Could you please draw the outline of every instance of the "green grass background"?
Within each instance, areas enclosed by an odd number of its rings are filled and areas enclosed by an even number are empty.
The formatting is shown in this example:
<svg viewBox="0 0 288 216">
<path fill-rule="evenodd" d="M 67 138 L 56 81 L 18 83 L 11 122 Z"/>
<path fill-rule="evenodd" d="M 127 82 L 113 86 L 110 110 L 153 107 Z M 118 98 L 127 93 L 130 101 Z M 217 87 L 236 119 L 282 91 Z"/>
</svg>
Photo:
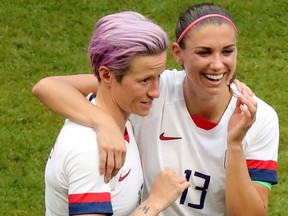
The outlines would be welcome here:
<svg viewBox="0 0 288 216">
<path fill-rule="evenodd" d="M 124 10 L 134 10 L 142 13 L 162 26 L 169 34 L 171 41 L 174 41 L 174 28 L 180 12 L 189 5 L 204 1 L 186 0 L 114 0 L 8 0 L 0 0 L 0 82 L 1 92 L 0 121 L 1 127 L 0 148 L 0 215 L 19 215 L 24 216 L 43 215 L 44 203 L 44 170 L 47 157 L 62 124 L 63 118 L 53 114 L 42 106 L 31 93 L 31 89 L 38 80 L 46 76 L 55 75 L 74 74 L 82 72 L 90 72 L 90 67 L 87 58 L 87 48 L 96 20 L 107 14 Z M 288 151 L 288 92 L 286 88 L 288 84 L 287 43 L 288 28 L 287 24 L 288 16 L 288 4 L 286 0 L 257 0 L 249 1 L 229 0 L 214 1 L 225 7 L 231 12 L 239 29 L 239 36 L 238 78 L 243 81 L 253 89 L 255 93 L 275 108 L 279 115 L 281 135 L 279 153 L 279 184 L 273 187 L 269 207 L 269 215 L 287 215 L 288 192 L 287 187 L 288 182 L 287 173 Z M 178 67 L 174 62 L 171 55 L 169 55 L 167 68 Z"/>
</svg>

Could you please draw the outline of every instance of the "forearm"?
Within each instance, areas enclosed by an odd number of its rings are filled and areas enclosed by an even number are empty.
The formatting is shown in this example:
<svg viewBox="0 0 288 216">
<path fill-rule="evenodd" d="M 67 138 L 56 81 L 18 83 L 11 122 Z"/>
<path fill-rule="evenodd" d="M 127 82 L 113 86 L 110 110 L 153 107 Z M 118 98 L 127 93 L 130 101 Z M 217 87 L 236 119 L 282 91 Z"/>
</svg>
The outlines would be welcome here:
<svg viewBox="0 0 288 216">
<path fill-rule="evenodd" d="M 33 87 L 32 91 L 35 96 L 48 108 L 52 111 L 60 115 L 70 119 L 81 124 L 91 127 L 95 127 L 95 123 L 93 119 L 101 118 L 103 111 L 93 105 L 85 98 L 83 94 L 87 94 L 91 92 L 95 92 L 97 88 L 97 81 L 95 77 L 91 77 L 91 75 L 74 75 L 76 76 L 51 77 L 45 78 L 41 80 Z M 82 78 L 84 85 L 82 86 L 78 83 L 78 89 L 76 89 L 74 80 L 77 80 L 80 84 Z M 95 87 L 93 90 L 92 88 L 95 82 Z M 87 84 L 87 80 L 92 80 L 90 81 Z M 78 90 L 81 89 L 82 91 Z M 65 82 L 62 81 L 65 80 Z"/>
<path fill-rule="evenodd" d="M 246 161 L 241 145 L 228 145 L 226 167 L 226 202 L 228 214 L 233 216 L 236 215 L 254 215 L 252 216 L 261 215 L 267 215 L 267 205 L 266 201 L 262 199 L 253 182 L 252 182 L 247 168 Z"/>
</svg>

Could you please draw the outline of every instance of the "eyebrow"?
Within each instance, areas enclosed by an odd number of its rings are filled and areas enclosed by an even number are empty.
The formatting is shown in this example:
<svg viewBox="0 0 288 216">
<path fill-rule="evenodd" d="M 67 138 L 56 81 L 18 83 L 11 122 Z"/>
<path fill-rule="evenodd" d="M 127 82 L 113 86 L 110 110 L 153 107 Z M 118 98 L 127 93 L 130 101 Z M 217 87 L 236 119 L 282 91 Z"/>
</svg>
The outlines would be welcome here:
<svg viewBox="0 0 288 216">
<path fill-rule="evenodd" d="M 200 49 L 198 48 L 205 49 L 213 49 L 211 47 L 199 46 L 198 47 L 194 47 L 194 49 Z M 232 44 L 225 46 L 224 49 L 235 47 L 236 47 L 236 44 Z"/>
</svg>

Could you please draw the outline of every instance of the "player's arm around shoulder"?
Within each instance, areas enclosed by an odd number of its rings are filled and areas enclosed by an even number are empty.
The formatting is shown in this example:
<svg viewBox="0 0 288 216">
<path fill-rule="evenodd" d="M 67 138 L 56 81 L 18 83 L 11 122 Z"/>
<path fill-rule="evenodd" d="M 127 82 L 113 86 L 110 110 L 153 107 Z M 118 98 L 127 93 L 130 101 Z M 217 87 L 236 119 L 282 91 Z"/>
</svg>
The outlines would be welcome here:
<svg viewBox="0 0 288 216">
<path fill-rule="evenodd" d="M 191 185 L 189 183 L 184 176 L 180 176 L 170 169 L 167 168 L 161 172 L 155 179 L 153 184 L 148 198 L 144 201 L 141 204 L 130 216 L 155 216 L 159 214 L 159 213 L 167 208 L 174 203 L 176 199 L 180 196 L 183 191 Z"/>
</svg>

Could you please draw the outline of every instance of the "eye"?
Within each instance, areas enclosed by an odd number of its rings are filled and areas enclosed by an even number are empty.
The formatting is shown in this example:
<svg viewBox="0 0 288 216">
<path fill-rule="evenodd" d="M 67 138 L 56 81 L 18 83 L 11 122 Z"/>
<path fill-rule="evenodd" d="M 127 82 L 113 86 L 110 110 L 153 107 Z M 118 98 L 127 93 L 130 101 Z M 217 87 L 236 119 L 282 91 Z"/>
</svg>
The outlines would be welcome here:
<svg viewBox="0 0 288 216">
<path fill-rule="evenodd" d="M 234 49 L 227 49 L 229 50 L 224 50 L 223 53 L 225 56 L 229 56 L 230 54 L 234 52 Z"/>
<path fill-rule="evenodd" d="M 150 78 L 146 78 L 140 81 L 143 85 L 144 84 L 148 83 L 149 79 Z"/>
<path fill-rule="evenodd" d="M 210 50 L 201 50 L 203 51 L 198 51 L 197 54 L 202 57 L 210 56 L 209 55 L 213 52 Z"/>
</svg>

